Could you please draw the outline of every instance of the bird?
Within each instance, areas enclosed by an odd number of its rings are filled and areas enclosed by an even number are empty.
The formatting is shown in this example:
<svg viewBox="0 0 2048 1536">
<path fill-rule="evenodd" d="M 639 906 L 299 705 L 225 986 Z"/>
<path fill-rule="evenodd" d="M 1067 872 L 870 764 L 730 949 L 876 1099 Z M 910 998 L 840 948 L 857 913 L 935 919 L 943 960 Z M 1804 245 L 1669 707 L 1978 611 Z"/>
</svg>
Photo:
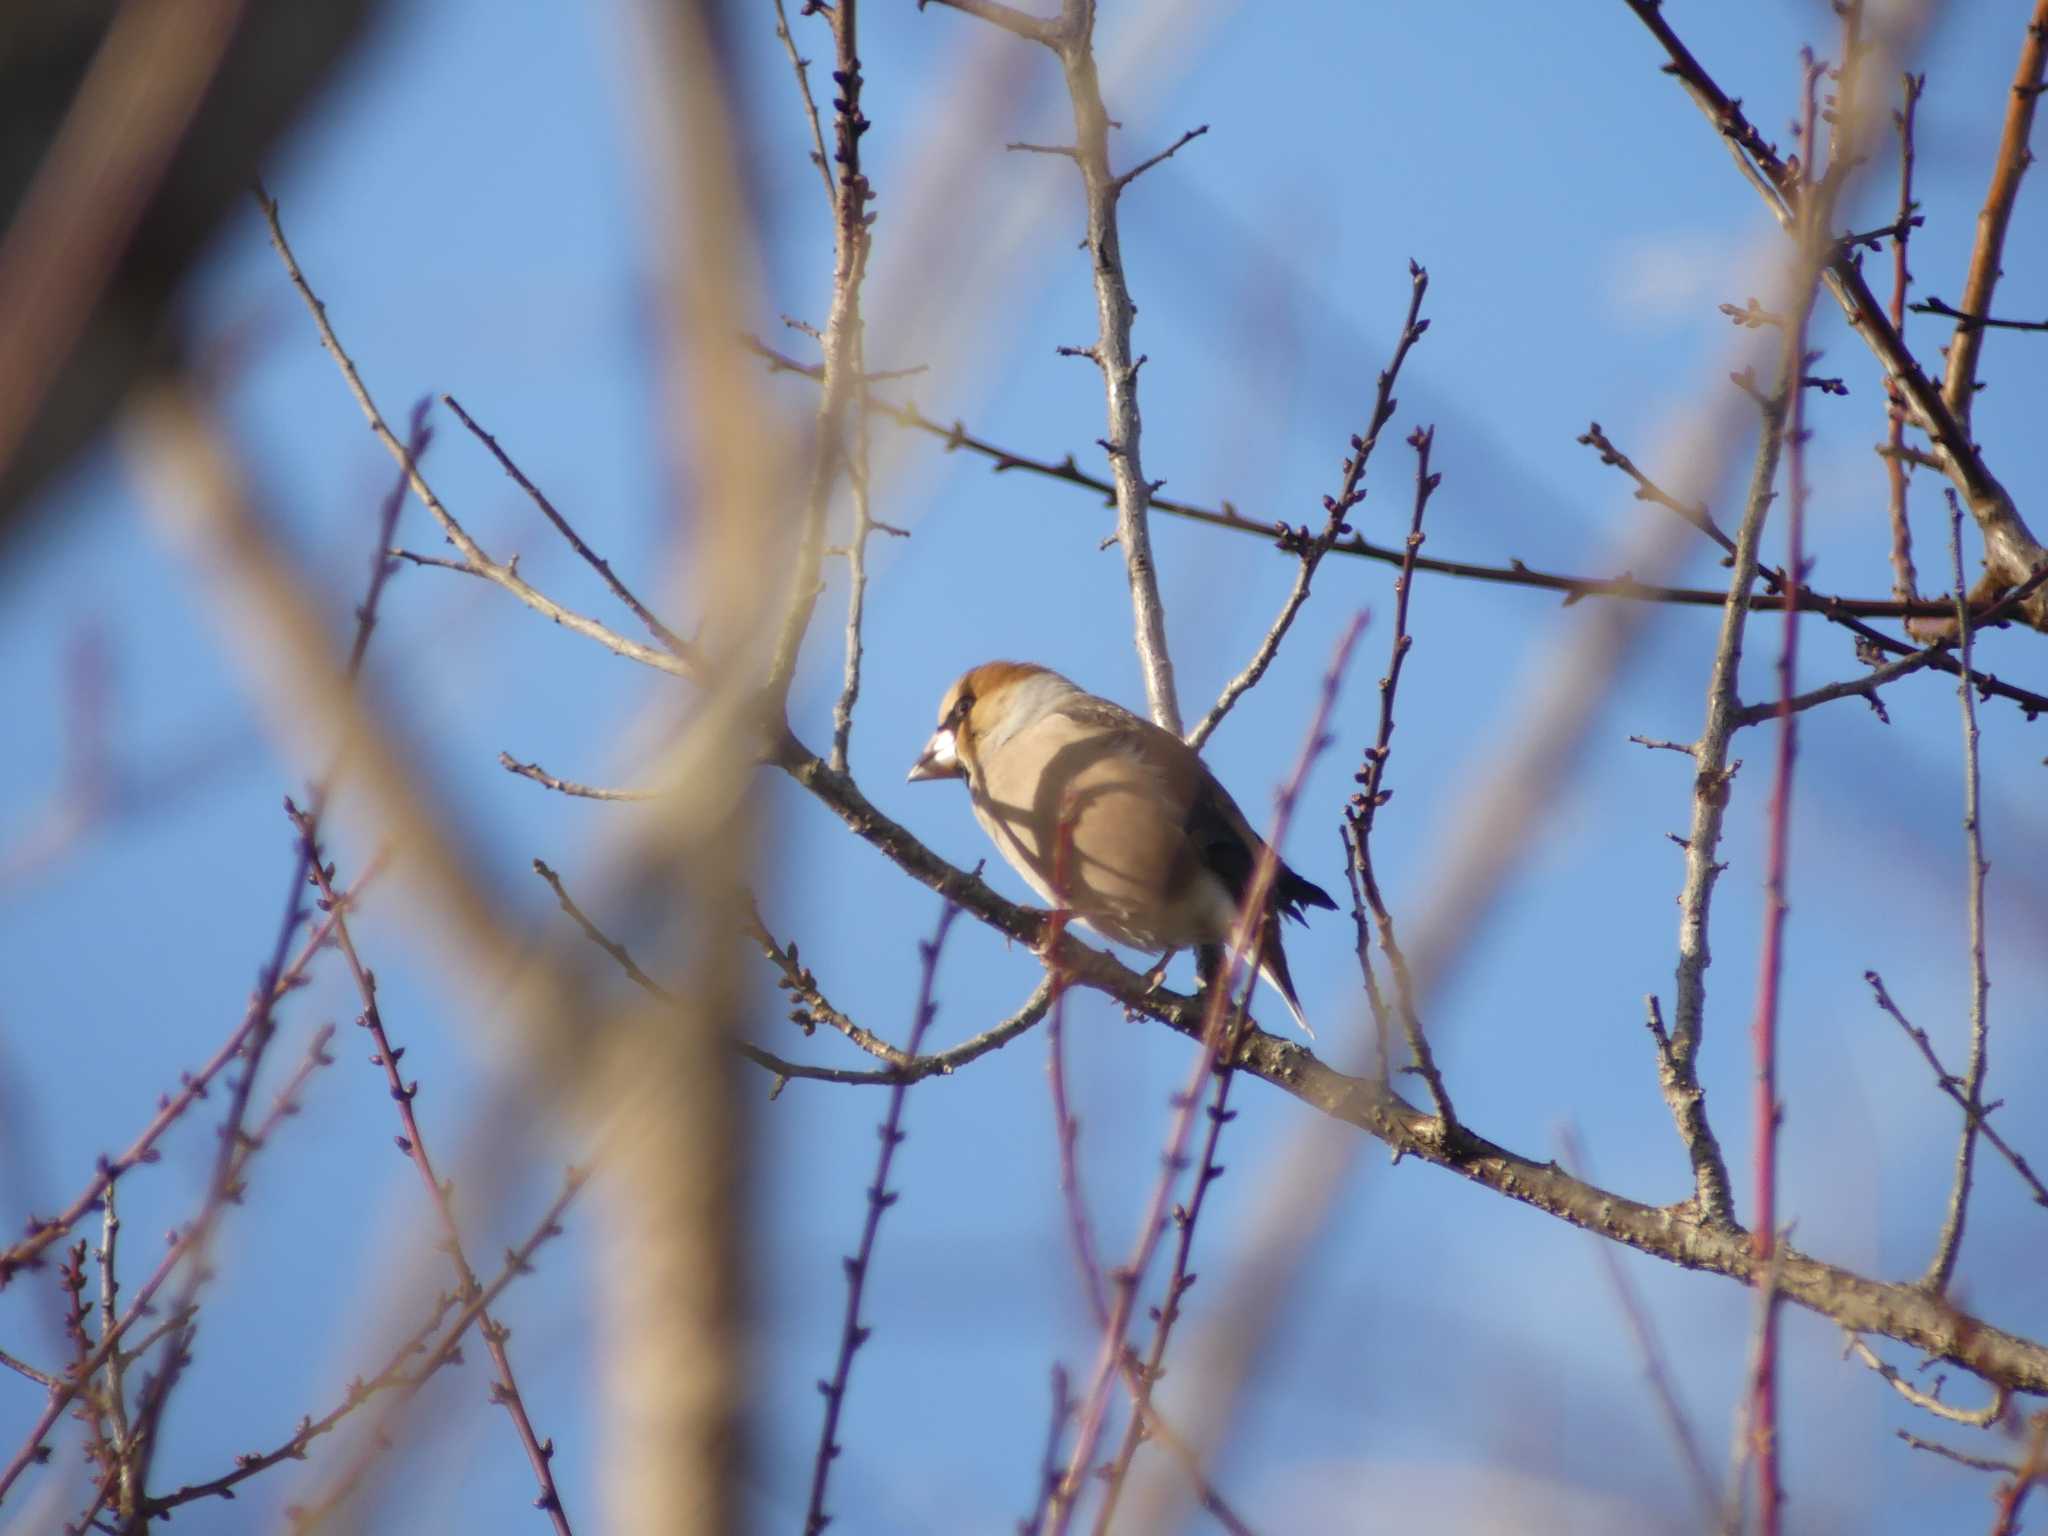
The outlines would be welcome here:
<svg viewBox="0 0 2048 1536">
<path fill-rule="evenodd" d="M 1000 659 L 972 667 L 945 690 L 936 729 L 909 771 L 908 781 L 965 779 L 973 813 L 998 850 L 1040 897 L 1116 943 L 1167 956 L 1187 947 L 1213 958 L 1229 943 L 1266 845 L 1196 750 L 1178 736 L 1038 664 Z M 1337 908 L 1327 892 L 1278 860 L 1252 942 L 1260 976 L 1278 991 L 1297 1025 L 1313 1039 L 1280 942 L 1280 915 L 1305 923 L 1304 907 Z M 1069 856 L 1061 856 L 1062 821 L 1070 823 Z"/>
</svg>

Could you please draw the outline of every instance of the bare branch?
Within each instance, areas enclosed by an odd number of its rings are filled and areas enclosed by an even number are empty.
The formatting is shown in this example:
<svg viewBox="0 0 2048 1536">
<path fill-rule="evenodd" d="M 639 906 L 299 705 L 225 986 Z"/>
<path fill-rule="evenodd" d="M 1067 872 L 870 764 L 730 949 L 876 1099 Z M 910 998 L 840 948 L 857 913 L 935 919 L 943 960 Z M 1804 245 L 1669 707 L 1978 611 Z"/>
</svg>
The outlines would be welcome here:
<svg viewBox="0 0 2048 1536">
<path fill-rule="evenodd" d="M 1216 703 L 1187 736 L 1189 744 L 1200 750 L 1235 703 L 1262 678 L 1306 599 L 1317 567 L 1339 538 L 1351 530 L 1346 517 L 1364 498 L 1363 475 L 1384 426 L 1397 406 L 1392 390 L 1409 350 L 1428 328 L 1428 322 L 1420 319 L 1420 307 L 1428 285 L 1427 271 L 1410 261 L 1411 295 L 1408 311 L 1391 361 L 1379 375 L 1374 405 L 1365 434 L 1351 438 L 1338 495 L 1325 498 L 1326 521 L 1322 532 L 1310 538 L 1307 529 L 1281 531 L 1275 543 L 1298 554 L 1300 562 L 1291 588 L 1279 612 L 1244 669 L 1227 684 Z M 1403 572 L 1412 572 L 1412 540 L 1407 563 Z"/>
<path fill-rule="evenodd" d="M 497 761 L 509 772 L 537 783 L 550 790 L 573 797 L 610 802 L 636 802 L 655 798 L 653 792 L 595 786 L 561 779 L 549 774 L 538 763 L 520 761 L 501 751 Z"/>
<path fill-rule="evenodd" d="M 1870 347 L 1919 424 L 1935 443 L 1940 467 L 1964 497 L 1985 541 L 1987 577 L 1996 588 L 2016 584 L 2048 557 L 1944 394 L 1920 367 L 1863 277 L 1855 251 L 1835 246 L 1822 276 L 1858 336 Z M 1678 80 L 1734 154 L 1738 165 L 1788 233 L 1795 230 L 1792 196 L 1799 176 L 1746 118 L 1739 103 L 1726 95 L 1672 29 L 1657 0 L 1624 0 L 1669 56 L 1666 71 Z M 2038 593 L 2025 610 L 2027 621 L 2036 628 L 2048 628 L 2048 598 Z"/>
<path fill-rule="evenodd" d="M 2004 1386 L 1994 1384 L 1991 1400 L 1982 1409 L 1960 1409 L 1941 1400 L 1937 1391 L 1923 1391 L 1913 1386 L 1893 1367 L 1876 1355 L 1860 1337 L 1852 1333 L 1848 1337 L 1848 1348 L 1859 1360 L 1883 1379 L 1906 1401 L 1936 1416 L 1956 1423 L 1981 1428 L 1995 1424 L 2003 1417 L 2010 1402 L 2010 1393 Z"/>
<path fill-rule="evenodd" d="M 2028 1187 L 2036 1204 L 2048 1209 L 2048 1184 L 2034 1172 L 2026 1158 L 2015 1150 L 1989 1121 L 1989 1114 L 1998 1107 L 1996 1103 L 1972 1106 L 1961 1090 L 1961 1080 L 1943 1066 L 1926 1031 L 1910 1023 L 1890 996 L 1878 972 L 1865 971 L 1865 980 L 1871 986 L 1876 1004 L 1898 1024 L 1919 1049 L 1935 1075 L 1937 1084 L 1980 1129 L 1985 1139 L 2008 1161 Z"/>
<path fill-rule="evenodd" d="M 595 553 L 547 497 L 532 483 L 500 445 L 495 437 L 482 428 L 450 393 L 439 397 L 498 462 L 503 470 L 529 497 L 576 552 L 600 576 L 612 592 L 677 660 L 695 664 L 696 659 L 687 643 L 657 617 L 618 578 L 607 560 Z"/>
<path fill-rule="evenodd" d="M 776 35 L 783 44 L 793 67 L 813 144 L 812 159 L 820 174 L 829 205 L 836 208 L 837 198 L 823 136 L 820 117 L 810 85 L 808 74 L 809 61 L 799 55 L 782 0 L 774 0 L 776 19 Z"/>
<path fill-rule="evenodd" d="M 259 187 L 256 196 L 268 225 L 271 241 L 316 325 L 323 345 L 338 365 L 347 386 L 375 436 L 400 466 L 413 493 L 439 524 L 448 541 L 461 553 L 468 571 L 492 582 L 556 623 L 596 641 L 615 653 L 678 676 L 690 676 L 690 668 L 675 655 L 626 639 L 599 622 L 554 602 L 520 578 L 514 562 L 496 563 L 451 514 L 424 479 L 407 447 L 392 433 L 329 322 L 324 304 L 313 293 L 282 232 L 277 203 Z M 414 556 L 416 563 L 429 563 Z"/>
<path fill-rule="evenodd" d="M 1407 441 L 1417 454 L 1416 483 L 1407 548 L 1411 560 L 1396 581 L 1395 616 L 1387 671 L 1379 681 L 1379 717 L 1375 742 L 1364 751 L 1364 767 L 1353 777 L 1362 789 L 1351 797 L 1344 814 L 1351 881 L 1371 912 L 1394 982 L 1395 1004 L 1415 1070 L 1424 1080 L 1439 1118 L 1439 1133 L 1449 1138 L 1458 1130 L 1457 1118 L 1419 1017 L 1412 976 L 1371 858 L 1371 841 L 1378 810 L 1392 795 L 1384 786 L 1395 723 L 1395 704 L 1404 663 L 1413 643 L 1408 627 L 1408 610 L 1412 592 L 1413 558 L 1423 543 L 1422 527 L 1427 505 L 1441 478 L 1429 468 L 1434 428 L 1418 428 Z M 1381 1071 L 1387 1071 L 1385 1002 L 1366 958 L 1362 926 L 1359 951 L 1381 1045 Z"/>
<path fill-rule="evenodd" d="M 1115 177 L 1115 185 L 1120 191 L 1145 173 L 1171 157 L 1189 142 L 1206 134 L 1209 130 L 1209 124 L 1203 124 L 1183 132 L 1177 140 L 1165 150 L 1142 162 L 1134 168 Z"/>
<path fill-rule="evenodd" d="M 1953 1185 L 1935 1252 L 1923 1281 L 1937 1295 L 1945 1292 L 1952 1278 L 1967 1217 L 1977 1138 L 1983 1117 L 1982 1094 L 1988 1063 L 1987 974 L 1984 901 L 1986 870 L 1982 837 L 1978 731 L 1971 682 L 1972 631 L 1961 549 L 1962 512 L 1951 490 L 1951 553 L 1960 647 L 1958 692 L 1962 719 L 1965 836 L 1970 969 L 1970 1048 L 1962 1088 L 1964 1121 L 1957 1152 Z"/>
<path fill-rule="evenodd" d="M 861 1321 L 861 1306 L 883 1212 L 900 1197 L 887 1187 L 895 1152 L 906 1136 L 901 1127 L 908 1084 L 899 1084 L 892 1088 L 880 1130 L 880 1146 L 873 1183 L 867 1189 L 866 1216 L 857 1252 L 845 1260 L 848 1294 L 836 1365 L 831 1380 L 820 1384 L 826 1405 L 819 1443 L 814 1456 L 805 1536 L 821 1536 L 829 1520 L 823 1505 L 831 1466 L 843 1450 L 836 1435 L 855 1354 L 873 1331 Z M 920 944 L 921 968 L 920 984 L 904 1056 L 915 1058 L 936 1010 L 933 994 L 938 959 L 960 908 L 948 902 L 943 906 L 933 938 Z"/>
<path fill-rule="evenodd" d="M 2048 64 L 2048 0 L 2036 0 L 2020 46 L 2001 135 L 1956 316 L 1959 322 L 1948 349 L 1943 393 L 1962 433 L 1969 433 L 1978 383 L 1976 373 L 1997 283 L 2001 274 L 2004 245 L 2022 178 L 2033 158 L 2029 146 L 2032 124 Z"/>
</svg>

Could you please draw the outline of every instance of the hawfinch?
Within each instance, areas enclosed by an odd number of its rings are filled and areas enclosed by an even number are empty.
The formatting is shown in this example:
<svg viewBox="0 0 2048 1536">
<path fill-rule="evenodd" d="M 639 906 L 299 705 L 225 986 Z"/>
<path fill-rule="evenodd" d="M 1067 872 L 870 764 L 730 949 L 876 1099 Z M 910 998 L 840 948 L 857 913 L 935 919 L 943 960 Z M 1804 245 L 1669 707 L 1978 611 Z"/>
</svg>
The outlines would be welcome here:
<svg viewBox="0 0 2048 1536">
<path fill-rule="evenodd" d="M 1149 953 L 1227 945 L 1265 844 L 1193 748 L 1171 733 L 1035 664 L 994 660 L 969 670 L 948 689 L 940 705 L 938 727 L 909 773 L 909 781 L 964 777 L 975 816 L 1004 857 L 1040 897 L 1117 942 Z M 1310 1035 L 1279 940 L 1279 914 L 1303 921 L 1303 907 L 1336 908 L 1329 894 L 1282 863 L 1278 864 L 1256 941 L 1261 976 L 1278 991 L 1302 1029 Z M 1071 856 L 1064 871 L 1055 870 L 1062 815 L 1071 817 Z"/>
</svg>

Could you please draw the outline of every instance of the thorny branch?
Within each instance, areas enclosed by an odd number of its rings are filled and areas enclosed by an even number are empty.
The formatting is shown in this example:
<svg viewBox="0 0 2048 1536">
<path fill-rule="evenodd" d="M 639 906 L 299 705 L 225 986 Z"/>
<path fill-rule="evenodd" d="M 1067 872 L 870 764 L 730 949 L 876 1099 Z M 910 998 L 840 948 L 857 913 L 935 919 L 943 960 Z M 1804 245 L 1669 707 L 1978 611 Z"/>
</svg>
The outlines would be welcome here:
<svg viewBox="0 0 2048 1536">
<path fill-rule="evenodd" d="M 404 1080 L 398 1067 L 404 1051 L 392 1044 L 382 1014 L 375 977 L 358 953 L 345 917 L 339 915 L 334 934 L 364 1007 L 357 1021 L 373 1042 L 372 1063 L 382 1068 L 391 1098 L 396 1103 L 403 1130 L 397 1145 L 412 1161 L 426 1187 L 441 1234 L 440 1245 L 455 1270 L 458 1298 L 467 1304 L 482 1289 L 465 1250 L 453 1207 L 451 1188 L 437 1175 L 414 1106 L 420 1085 Z M 496 1374 L 491 1399 L 507 1410 L 540 1490 L 534 1504 L 547 1513 L 558 1536 L 571 1536 L 572 1528 L 552 1472 L 553 1443 L 536 1433 L 506 1346 L 511 1331 L 480 1309 L 476 1318 Z M 287 801 L 287 810 L 312 849 L 311 877 L 321 893 L 322 910 L 332 910 L 338 898 L 331 865 L 323 862 L 316 824 Z"/>
<path fill-rule="evenodd" d="M 1416 483 L 1410 527 L 1405 546 L 1408 557 L 1396 582 L 1395 616 L 1387 671 L 1379 681 L 1379 715 L 1375 742 L 1364 751 L 1364 766 L 1353 778 L 1362 788 L 1350 798 L 1344 813 L 1349 879 L 1371 913 L 1394 982 L 1394 1001 L 1416 1073 L 1423 1078 L 1439 1117 L 1439 1133 L 1449 1138 L 1458 1130 L 1458 1121 L 1417 1012 L 1410 971 L 1371 858 L 1371 841 L 1378 809 L 1392 797 L 1384 782 L 1395 724 L 1395 704 L 1404 663 L 1413 643 L 1407 624 L 1415 561 L 1424 540 L 1422 526 L 1427 506 L 1442 477 L 1429 470 L 1434 428 L 1418 428 L 1407 441 L 1417 454 Z M 1381 1046 L 1381 1073 L 1388 1071 L 1386 1005 L 1370 963 L 1362 917 L 1355 908 L 1359 956 Z"/>
<path fill-rule="evenodd" d="M 880 1145 L 873 1182 L 866 1191 L 866 1215 L 857 1252 L 846 1259 L 847 1302 L 835 1369 L 830 1380 L 819 1385 L 826 1404 L 819 1442 L 814 1458 L 805 1530 L 806 1536 L 821 1536 L 829 1520 L 824 1504 L 831 1465 L 844 1450 L 836 1437 L 854 1357 L 873 1331 L 860 1320 L 862 1303 L 883 1212 L 895 1203 L 901 1193 L 887 1187 L 897 1147 L 907 1138 L 901 1123 L 909 1084 L 901 1082 L 892 1088 L 879 1132 Z M 920 944 L 920 983 L 904 1055 L 914 1060 L 937 1008 L 933 996 L 939 956 L 960 908 L 950 903 L 943 906 L 933 938 Z"/>
</svg>

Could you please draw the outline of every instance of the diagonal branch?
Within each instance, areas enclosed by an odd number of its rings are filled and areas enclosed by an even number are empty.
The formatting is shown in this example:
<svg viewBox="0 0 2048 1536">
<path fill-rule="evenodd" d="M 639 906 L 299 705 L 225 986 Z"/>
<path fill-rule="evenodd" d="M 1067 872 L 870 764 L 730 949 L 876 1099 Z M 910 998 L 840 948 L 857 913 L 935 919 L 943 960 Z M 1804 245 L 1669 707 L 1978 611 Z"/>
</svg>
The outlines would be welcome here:
<svg viewBox="0 0 2048 1536">
<path fill-rule="evenodd" d="M 1825 264 L 1823 279 L 1857 333 L 1872 351 L 1919 424 L 1934 442 L 1936 463 L 1962 494 L 1984 539 L 1987 578 L 1995 588 L 2017 584 L 2047 556 L 1943 392 L 1918 364 L 1863 276 L 1857 250 L 1837 245 Z M 1677 79 L 1724 140 L 1780 225 L 1791 233 L 1796 223 L 1791 201 L 1798 175 L 1745 117 L 1739 102 L 1727 96 L 1671 28 L 1658 0 L 1623 0 L 1667 53 L 1666 71 Z M 2037 593 L 2024 612 L 2033 627 L 2048 629 L 2048 595 Z"/>
<path fill-rule="evenodd" d="M 1244 669 L 1227 684 L 1216 703 L 1187 736 L 1188 743 L 1199 751 L 1235 703 L 1261 679 L 1307 598 L 1316 569 L 1338 539 L 1351 531 L 1347 515 L 1364 499 L 1363 476 L 1381 431 L 1398 404 L 1391 392 L 1409 350 L 1428 328 L 1428 321 L 1420 319 L 1420 307 L 1428 285 L 1427 270 L 1410 261 L 1411 297 L 1407 315 L 1391 361 L 1379 375 L 1373 409 L 1365 433 L 1350 440 L 1351 455 L 1343 463 L 1343 478 L 1337 496 L 1325 498 L 1326 523 L 1321 533 L 1309 538 L 1307 529 L 1283 530 L 1276 542 L 1297 552 L 1300 562 L 1291 588 L 1279 612 Z"/>
<path fill-rule="evenodd" d="M 1296 1042 L 1248 1026 L 1232 1064 L 1324 1114 L 1373 1136 L 1393 1149 L 1596 1234 L 1690 1269 L 1754 1286 L 1762 1274 L 1746 1232 L 1702 1220 L 1694 1202 L 1654 1207 L 1574 1178 L 1551 1162 L 1523 1157 L 1465 1127 L 1459 1138 L 1443 1139 L 1436 1115 L 1408 1103 L 1370 1078 L 1343 1075 Z M 1887 1284 L 1811 1257 L 1782 1242 L 1775 1250 L 1779 1294 L 1852 1330 L 1879 1334 L 2018 1391 L 2048 1394 L 2048 1345 L 2005 1331 L 1912 1284 Z M 941 859 L 869 801 L 850 777 L 837 773 L 792 735 L 782 736 L 770 761 L 903 872 L 960 905 L 987 926 L 1035 949 L 1044 946 L 1048 914 L 1009 902 L 974 875 Z M 1202 1000 L 1152 986 L 1147 977 L 1068 935 L 1058 945 L 1057 964 L 1070 981 L 1105 992 L 1127 1007 L 1198 1040 L 1203 1026 Z"/>
</svg>

